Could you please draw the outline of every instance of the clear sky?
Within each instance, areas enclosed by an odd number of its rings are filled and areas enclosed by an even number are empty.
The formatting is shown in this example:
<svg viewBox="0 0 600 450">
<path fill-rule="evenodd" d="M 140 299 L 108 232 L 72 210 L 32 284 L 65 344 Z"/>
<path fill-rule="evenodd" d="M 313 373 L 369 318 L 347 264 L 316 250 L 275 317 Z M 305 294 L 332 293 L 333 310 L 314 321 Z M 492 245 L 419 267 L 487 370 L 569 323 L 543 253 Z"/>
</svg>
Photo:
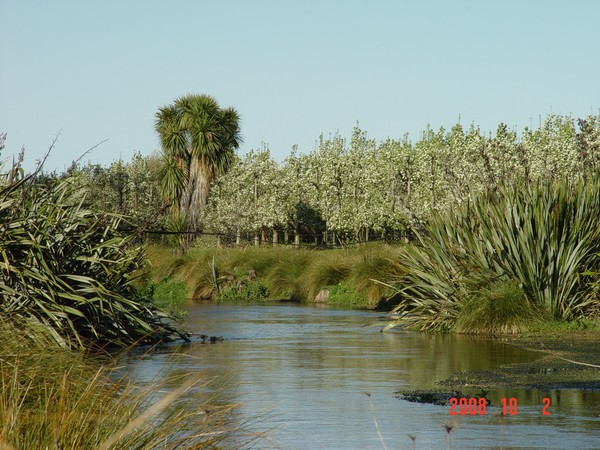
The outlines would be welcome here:
<svg viewBox="0 0 600 450">
<path fill-rule="evenodd" d="M 138 1 L 134 0 L 70 1 L 0 0 L 0 131 L 8 134 L 3 160 L 25 147 L 28 170 L 44 153 L 57 133 L 61 133 L 45 168 L 62 170 L 94 144 L 110 139 L 86 156 L 87 162 L 107 164 L 120 157 L 128 161 L 136 149 L 147 155 L 159 149 L 153 117 L 158 108 L 189 92 L 213 95 L 222 106 L 234 106 L 242 116 L 243 153 L 267 143 L 275 159 L 282 160 L 297 143 L 301 152 L 311 151 L 320 134 L 349 136 L 357 120 L 373 139 L 400 138 L 407 132 L 414 141 L 426 126 L 450 128 L 460 117 L 463 124 L 475 123 L 487 132 L 503 122 L 520 130 L 552 112 L 580 117 L 598 113 L 600 99 L 600 0 L 410 1 L 284 0 Z"/>
</svg>

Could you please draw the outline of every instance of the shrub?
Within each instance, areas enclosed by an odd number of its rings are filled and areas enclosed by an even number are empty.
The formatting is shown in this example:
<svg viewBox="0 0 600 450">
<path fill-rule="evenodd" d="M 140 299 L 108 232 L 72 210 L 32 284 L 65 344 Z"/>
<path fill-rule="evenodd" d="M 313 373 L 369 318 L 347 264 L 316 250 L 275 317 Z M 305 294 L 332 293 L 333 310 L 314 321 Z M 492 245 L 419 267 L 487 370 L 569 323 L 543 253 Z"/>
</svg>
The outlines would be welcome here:
<svg viewBox="0 0 600 450">
<path fill-rule="evenodd" d="M 219 300 L 224 301 L 248 301 L 263 300 L 269 298 L 269 292 L 266 286 L 261 281 L 252 281 L 247 283 L 235 286 L 226 287 L 220 290 L 218 297 Z"/>
<path fill-rule="evenodd" d="M 187 338 L 187 334 L 177 323 L 179 318 L 139 296 L 133 284 L 133 274 L 138 273 L 144 260 L 143 248 L 131 246 L 134 236 L 121 233 L 124 218 L 117 215 L 94 212 L 83 207 L 83 199 L 75 187 L 76 183 L 70 177 L 42 186 L 35 186 L 35 174 L 0 186 L 0 315 L 20 322 L 28 327 L 48 329 L 58 345 L 70 347 L 84 347 L 93 343 L 100 346 L 111 345 L 127 346 L 136 343 L 153 343 L 177 337 Z"/>
<path fill-rule="evenodd" d="M 502 188 L 479 196 L 473 195 L 467 204 L 455 210 L 434 214 L 418 244 L 404 249 L 399 259 L 405 273 L 395 280 L 398 292 L 404 298 L 394 311 L 402 315 L 409 315 L 416 327 L 423 330 L 447 330 L 452 329 L 464 302 L 470 299 L 472 291 L 489 287 L 494 280 L 511 279 L 519 283 L 532 305 L 545 311 L 556 318 L 571 319 L 581 317 L 598 303 L 595 280 L 600 266 L 600 228 L 598 224 L 598 212 L 600 208 L 600 174 L 576 180 L 540 181 L 536 184 Z"/>
</svg>

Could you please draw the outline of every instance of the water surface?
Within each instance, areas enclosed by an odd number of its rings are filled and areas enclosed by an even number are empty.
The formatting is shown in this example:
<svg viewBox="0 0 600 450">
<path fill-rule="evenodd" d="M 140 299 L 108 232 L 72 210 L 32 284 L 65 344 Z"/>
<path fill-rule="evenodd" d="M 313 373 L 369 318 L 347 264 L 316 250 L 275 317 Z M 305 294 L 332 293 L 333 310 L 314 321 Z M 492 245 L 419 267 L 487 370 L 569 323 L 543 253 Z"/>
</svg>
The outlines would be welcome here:
<svg viewBox="0 0 600 450">
<path fill-rule="evenodd" d="M 226 400 L 239 405 L 233 417 L 251 431 L 268 431 L 267 438 L 254 443 L 259 448 L 308 449 L 350 449 L 383 448 L 374 419 L 387 448 L 529 448 L 533 449 L 600 448 L 600 394 L 593 392 L 566 391 L 542 392 L 535 390 L 499 390 L 488 394 L 496 406 L 502 397 L 518 399 L 518 410 L 515 416 L 501 417 L 499 407 L 490 407 L 484 416 L 450 416 L 448 407 L 414 403 L 394 398 L 394 392 L 403 389 L 441 389 L 436 383 L 457 371 L 492 370 L 499 365 L 533 361 L 541 355 L 499 343 L 465 336 L 431 335 L 409 332 L 379 333 L 384 316 L 380 313 L 321 308 L 288 304 L 259 305 L 195 304 L 187 307 L 187 324 L 193 332 L 223 336 L 225 341 L 215 344 L 197 342 L 187 345 L 169 347 L 165 350 L 138 358 L 134 354 L 125 360 L 126 370 L 134 380 L 141 382 L 155 379 L 157 373 L 164 377 L 186 374 L 198 374 L 202 379 L 224 379 Z M 551 398 L 550 416 L 542 415 L 543 397 Z M 448 441 L 445 425 L 455 426 Z"/>
</svg>

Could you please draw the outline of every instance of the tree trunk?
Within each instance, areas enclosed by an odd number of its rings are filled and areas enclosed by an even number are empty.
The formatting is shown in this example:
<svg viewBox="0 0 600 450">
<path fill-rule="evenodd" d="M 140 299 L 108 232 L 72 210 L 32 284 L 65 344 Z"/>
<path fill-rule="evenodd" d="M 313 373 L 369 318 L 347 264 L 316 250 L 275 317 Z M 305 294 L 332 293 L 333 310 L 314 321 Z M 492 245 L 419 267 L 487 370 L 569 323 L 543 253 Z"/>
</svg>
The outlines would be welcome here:
<svg viewBox="0 0 600 450">
<path fill-rule="evenodd" d="M 192 158 L 190 166 L 188 179 L 184 188 L 180 204 L 180 211 L 186 223 L 186 229 L 189 233 L 184 240 L 183 250 L 187 250 L 195 235 L 193 234 L 199 230 L 199 219 L 208 199 L 210 189 L 211 179 L 212 179 L 210 170 L 207 164 L 199 158 Z"/>
<path fill-rule="evenodd" d="M 206 163 L 198 159 L 193 159 L 190 170 L 190 177 L 195 176 L 197 180 L 195 183 L 195 189 L 191 198 L 189 210 L 190 225 L 194 231 L 199 230 L 199 220 L 206 204 L 209 196 L 212 177 L 210 169 Z"/>
<path fill-rule="evenodd" d="M 273 230 L 272 240 L 272 244 L 273 246 L 277 246 L 278 244 L 278 233 L 276 229 Z"/>
<path fill-rule="evenodd" d="M 265 226 L 261 227 L 261 234 L 260 239 L 261 243 L 265 243 L 268 241 L 267 236 L 267 231 Z"/>
</svg>

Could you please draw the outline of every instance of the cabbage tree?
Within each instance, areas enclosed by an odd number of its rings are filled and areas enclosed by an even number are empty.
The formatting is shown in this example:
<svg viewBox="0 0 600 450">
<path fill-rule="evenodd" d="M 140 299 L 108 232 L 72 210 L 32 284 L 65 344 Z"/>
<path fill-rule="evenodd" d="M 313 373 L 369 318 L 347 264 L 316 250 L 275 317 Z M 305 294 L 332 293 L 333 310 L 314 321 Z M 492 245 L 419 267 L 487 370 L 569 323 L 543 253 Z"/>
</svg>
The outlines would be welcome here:
<svg viewBox="0 0 600 450">
<path fill-rule="evenodd" d="M 235 152 L 241 142 L 239 113 L 233 108 L 221 108 L 213 97 L 206 95 L 186 95 L 175 100 L 173 104 L 161 107 L 156 114 L 156 130 L 159 135 L 165 164 L 165 168 L 162 180 L 162 186 L 165 196 L 172 201 L 175 212 L 181 215 L 188 232 L 196 232 L 199 228 L 199 218 L 208 198 L 211 184 L 218 175 L 227 171 L 234 159 Z"/>
</svg>

